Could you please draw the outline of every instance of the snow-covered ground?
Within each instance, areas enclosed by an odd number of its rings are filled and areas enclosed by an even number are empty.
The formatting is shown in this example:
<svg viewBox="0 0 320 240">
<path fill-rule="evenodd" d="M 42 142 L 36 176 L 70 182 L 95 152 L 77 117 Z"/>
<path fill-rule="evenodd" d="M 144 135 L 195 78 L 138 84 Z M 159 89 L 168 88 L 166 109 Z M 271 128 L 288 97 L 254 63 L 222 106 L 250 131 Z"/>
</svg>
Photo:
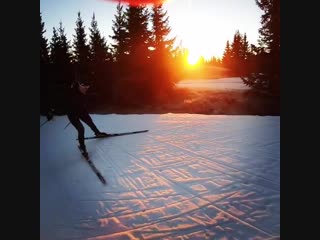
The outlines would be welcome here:
<svg viewBox="0 0 320 240">
<path fill-rule="evenodd" d="M 209 79 L 194 79 L 184 80 L 178 83 L 177 86 L 179 87 L 192 89 L 203 90 L 246 90 L 250 89 L 249 87 L 244 84 L 241 78 L 237 77 L 232 78 Z"/>
<path fill-rule="evenodd" d="M 51 121 L 43 125 L 40 129 L 40 240 L 81 239 L 243 239 L 280 239 L 280 117 L 240 116 L 214 116 L 183 114 L 145 115 L 115 115 L 91 115 L 99 128 L 107 132 L 120 132 L 149 129 L 148 133 L 85 141 L 92 160 L 107 181 L 107 185 L 102 184 L 78 151 L 75 130 L 71 125 L 64 129 L 68 122 L 65 116 L 56 117 Z M 86 137 L 93 134 L 86 125 Z M 40 117 L 40 125 L 46 118 Z"/>
</svg>

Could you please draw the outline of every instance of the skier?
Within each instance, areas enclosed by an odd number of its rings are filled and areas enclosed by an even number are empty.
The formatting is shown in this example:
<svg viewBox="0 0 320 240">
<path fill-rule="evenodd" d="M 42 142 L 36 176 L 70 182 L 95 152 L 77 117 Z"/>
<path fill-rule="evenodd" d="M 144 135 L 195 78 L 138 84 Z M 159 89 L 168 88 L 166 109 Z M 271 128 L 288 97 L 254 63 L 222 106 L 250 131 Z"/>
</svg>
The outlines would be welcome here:
<svg viewBox="0 0 320 240">
<path fill-rule="evenodd" d="M 88 125 L 97 137 L 108 136 L 108 134 L 104 132 L 100 132 L 98 128 L 97 128 L 85 107 L 84 98 L 89 88 L 89 84 L 86 81 L 80 82 L 79 81 L 72 84 L 68 90 L 67 95 L 68 100 L 66 106 L 67 116 L 70 122 L 76 129 L 78 133 L 79 148 L 84 154 L 88 154 L 86 148 L 84 141 L 84 135 L 85 131 L 84 127 L 81 122 L 82 121 Z"/>
<path fill-rule="evenodd" d="M 84 155 L 88 155 L 84 141 L 85 129 L 81 121 L 87 124 L 95 134 L 98 137 L 108 136 L 108 134 L 100 131 L 94 123 L 87 110 L 85 106 L 85 96 L 90 86 L 88 82 L 84 80 L 80 81 L 76 81 L 69 86 L 65 91 L 64 96 L 64 107 L 66 111 L 67 116 L 71 124 L 74 126 L 78 133 L 79 148 Z M 47 113 L 45 114 L 48 120 L 49 121 L 53 119 L 54 108 L 50 105 L 47 109 Z"/>
</svg>

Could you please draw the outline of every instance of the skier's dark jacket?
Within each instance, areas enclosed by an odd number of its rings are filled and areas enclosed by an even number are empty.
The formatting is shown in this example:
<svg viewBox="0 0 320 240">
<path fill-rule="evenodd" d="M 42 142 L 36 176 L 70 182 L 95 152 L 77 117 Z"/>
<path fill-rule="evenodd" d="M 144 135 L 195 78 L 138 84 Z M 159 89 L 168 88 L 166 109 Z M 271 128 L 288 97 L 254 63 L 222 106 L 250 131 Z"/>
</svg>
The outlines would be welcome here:
<svg viewBox="0 0 320 240">
<path fill-rule="evenodd" d="M 65 93 L 66 99 L 65 104 L 66 102 L 65 109 L 67 114 L 76 115 L 81 115 L 81 114 L 86 112 L 85 97 L 85 95 L 84 95 L 79 91 L 77 83 L 74 84 L 70 86 L 72 87 L 67 88 Z"/>
<path fill-rule="evenodd" d="M 45 116 L 46 115 L 48 119 L 52 119 L 52 118 L 54 114 L 59 114 L 57 115 L 66 114 L 75 116 L 79 116 L 87 112 L 86 105 L 86 96 L 81 93 L 78 88 L 78 83 L 74 83 L 70 86 L 71 85 L 65 85 L 59 88 L 55 91 L 51 92 L 50 97 L 48 95 L 49 102 Z"/>
</svg>

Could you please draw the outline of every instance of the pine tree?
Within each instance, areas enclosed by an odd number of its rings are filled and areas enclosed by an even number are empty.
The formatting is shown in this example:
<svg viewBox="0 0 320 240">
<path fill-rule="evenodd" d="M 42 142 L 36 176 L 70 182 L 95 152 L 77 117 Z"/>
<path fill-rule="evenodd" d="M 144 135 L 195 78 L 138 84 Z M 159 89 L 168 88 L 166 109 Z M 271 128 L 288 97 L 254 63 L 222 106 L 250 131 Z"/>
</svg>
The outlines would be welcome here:
<svg viewBox="0 0 320 240">
<path fill-rule="evenodd" d="M 50 57 L 51 61 L 54 65 L 58 65 L 60 66 L 70 64 L 71 59 L 70 48 L 70 44 L 67 38 L 61 21 L 59 24 L 58 32 L 54 26 L 53 29 L 53 33 L 50 44 Z"/>
<path fill-rule="evenodd" d="M 48 40 L 44 37 L 44 33 L 47 31 L 44 28 L 44 22 L 42 22 L 42 17 L 40 12 L 40 62 L 41 64 L 45 64 L 49 63 L 49 53 Z"/>
<path fill-rule="evenodd" d="M 229 41 L 227 41 L 225 49 L 223 54 L 222 61 L 223 66 L 227 68 L 230 68 L 231 64 L 231 49 Z"/>
<path fill-rule="evenodd" d="M 240 56 L 238 72 L 239 72 L 240 76 L 244 76 L 248 74 L 249 68 L 248 63 L 249 65 L 250 51 L 249 46 L 249 42 L 248 42 L 246 33 L 243 34 L 245 35 L 241 35 L 241 41 Z"/>
<path fill-rule="evenodd" d="M 250 53 L 249 49 L 249 45 L 246 34 L 243 35 L 237 30 L 234 35 L 231 45 L 230 45 L 228 41 L 227 44 L 222 61 L 223 61 L 224 66 L 230 68 L 235 75 L 239 76 L 243 76 L 247 71 L 247 63 Z"/>
<path fill-rule="evenodd" d="M 258 63 L 256 67 L 252 71 L 252 73 L 247 76 L 242 78 L 244 83 L 251 87 L 255 89 L 274 94 L 280 95 L 280 0 L 256 0 L 256 3 L 260 9 L 264 11 L 264 13 L 261 17 L 261 27 L 259 30 L 259 42 L 260 48 L 256 49 L 257 54 L 254 58 Z"/>
<path fill-rule="evenodd" d="M 79 72 L 80 71 L 81 71 L 82 75 L 88 75 L 89 73 L 89 61 L 90 57 L 89 52 L 89 46 L 87 43 L 87 36 L 86 36 L 84 23 L 81 17 L 80 12 L 78 12 L 78 19 L 77 17 L 75 32 L 73 44 L 74 51 L 73 52 L 74 54 L 73 59 L 76 64 L 77 64 Z"/>
<path fill-rule="evenodd" d="M 58 33 L 55 27 L 53 27 L 53 34 L 51 38 L 50 47 L 50 59 L 51 63 L 56 64 L 59 62 L 60 43 L 60 40 L 58 34 Z"/>
<path fill-rule="evenodd" d="M 163 55 L 167 57 L 169 57 L 173 48 L 173 44 L 175 40 L 175 38 L 169 39 L 168 37 L 169 33 L 170 35 L 171 29 L 169 26 L 169 16 L 167 16 L 167 11 L 164 11 L 162 4 L 158 5 L 153 6 L 151 14 L 152 30 L 152 41 L 154 49 L 155 55 L 160 56 L 158 55 Z"/>
<path fill-rule="evenodd" d="M 262 26 L 259 30 L 260 36 L 260 46 L 264 47 L 266 50 L 266 52 L 275 52 L 277 55 L 280 51 L 280 0 L 256 0 L 256 3 L 261 10 L 265 12 L 264 13 L 261 17 L 261 22 Z"/>
<path fill-rule="evenodd" d="M 47 40 L 44 36 L 45 31 L 44 26 L 44 22 L 42 22 L 41 12 L 40 15 L 40 112 L 41 114 L 45 114 L 49 111 L 50 105 L 50 101 L 49 96 L 50 92 L 49 85 L 49 62 L 50 61 L 49 56 L 48 44 Z"/>
<path fill-rule="evenodd" d="M 93 14 L 90 31 L 90 40 L 89 44 L 90 50 L 90 62 L 94 65 L 98 64 L 99 65 L 111 60 L 106 41 L 104 37 L 102 37 L 100 32 L 98 28 L 98 24 L 96 19 L 95 18 L 95 14 Z"/>
<path fill-rule="evenodd" d="M 90 40 L 89 44 L 90 48 L 90 62 L 91 80 L 93 81 L 91 89 L 93 89 L 98 92 L 100 96 L 110 95 L 110 75 L 106 77 L 108 71 L 110 67 L 110 62 L 112 61 L 112 57 L 108 50 L 107 44 L 105 38 L 101 36 L 101 34 L 98 28 L 98 24 L 94 14 L 93 14 L 90 31 Z M 101 100 L 105 99 L 105 97 L 102 99 Z"/>
<path fill-rule="evenodd" d="M 248 58 L 250 53 L 249 46 L 249 42 L 248 42 L 246 33 L 245 32 L 241 40 L 241 51 L 240 56 L 243 62 L 245 62 Z"/>
<path fill-rule="evenodd" d="M 148 29 L 149 13 L 148 9 L 142 5 L 136 6 L 138 7 L 129 6 L 126 11 L 127 20 L 128 42 L 128 51 L 130 59 L 132 63 L 140 63 L 144 64 L 149 56 L 149 49 L 151 37 L 151 33 Z"/>
<path fill-rule="evenodd" d="M 50 82 L 51 86 L 50 85 L 51 105 L 58 111 L 63 111 L 64 105 L 64 91 L 67 86 L 69 86 L 73 79 L 71 72 L 71 61 L 70 44 L 67 38 L 63 27 L 62 22 L 60 22 L 58 30 L 54 27 L 53 29 L 53 33 L 50 44 L 50 59 L 52 66 L 52 71 L 50 71 L 50 78 L 51 78 Z"/>
<path fill-rule="evenodd" d="M 231 63 L 232 69 L 236 75 L 238 75 L 240 70 L 239 67 L 241 60 L 241 53 L 242 41 L 241 43 L 242 38 L 240 32 L 239 33 L 238 29 L 234 35 L 233 41 L 231 45 Z"/>
<path fill-rule="evenodd" d="M 153 91 L 152 95 L 154 96 L 165 93 L 172 89 L 177 79 L 171 68 L 174 60 L 173 56 L 174 52 L 173 45 L 176 38 L 168 38 L 171 31 L 169 24 L 169 16 L 167 16 L 167 11 L 164 11 L 162 4 L 154 5 L 151 11 L 150 19 L 152 24 L 151 35 L 151 42 L 153 49 L 151 56 L 153 76 L 151 80 L 152 80 L 152 85 Z M 162 98 L 166 98 L 163 95 Z"/>
<path fill-rule="evenodd" d="M 127 21 L 125 13 L 122 5 L 119 3 L 117 6 L 117 11 L 115 16 L 115 20 L 112 20 L 113 24 L 112 29 L 113 33 L 114 34 L 110 36 L 111 38 L 114 42 L 114 44 L 112 44 L 113 55 L 116 62 L 121 62 L 124 58 L 127 53 L 128 53 L 127 44 L 128 36 L 127 25 Z"/>
<path fill-rule="evenodd" d="M 70 50 L 71 48 L 70 43 L 67 38 L 64 27 L 63 26 L 61 21 L 60 24 L 58 31 L 59 31 L 59 38 L 61 50 L 61 60 L 62 64 L 67 65 L 69 65 L 71 62 L 71 54 Z"/>
</svg>

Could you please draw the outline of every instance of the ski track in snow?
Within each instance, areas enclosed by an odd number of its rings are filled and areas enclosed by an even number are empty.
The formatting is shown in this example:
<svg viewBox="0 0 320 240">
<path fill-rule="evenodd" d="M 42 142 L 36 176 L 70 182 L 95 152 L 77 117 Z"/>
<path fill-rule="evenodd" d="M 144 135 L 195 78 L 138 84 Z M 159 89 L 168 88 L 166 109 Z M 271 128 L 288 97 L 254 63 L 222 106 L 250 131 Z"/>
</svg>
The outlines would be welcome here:
<svg viewBox="0 0 320 240">
<path fill-rule="evenodd" d="M 40 128 L 40 238 L 44 240 L 59 239 L 220 239 L 280 239 L 280 117 L 238 116 L 215 116 L 184 114 L 143 115 L 91 115 L 98 128 L 107 132 L 122 132 L 149 129 L 149 132 L 106 139 L 86 140 L 87 148 L 92 161 L 108 182 L 106 186 L 102 184 L 81 155 L 77 148 L 76 132 L 71 125 L 64 130 L 68 121 L 65 116 L 55 117 L 53 121 L 47 123 Z M 93 134 L 86 125 L 86 137 Z M 40 117 L 40 124 L 46 118 Z"/>
</svg>

